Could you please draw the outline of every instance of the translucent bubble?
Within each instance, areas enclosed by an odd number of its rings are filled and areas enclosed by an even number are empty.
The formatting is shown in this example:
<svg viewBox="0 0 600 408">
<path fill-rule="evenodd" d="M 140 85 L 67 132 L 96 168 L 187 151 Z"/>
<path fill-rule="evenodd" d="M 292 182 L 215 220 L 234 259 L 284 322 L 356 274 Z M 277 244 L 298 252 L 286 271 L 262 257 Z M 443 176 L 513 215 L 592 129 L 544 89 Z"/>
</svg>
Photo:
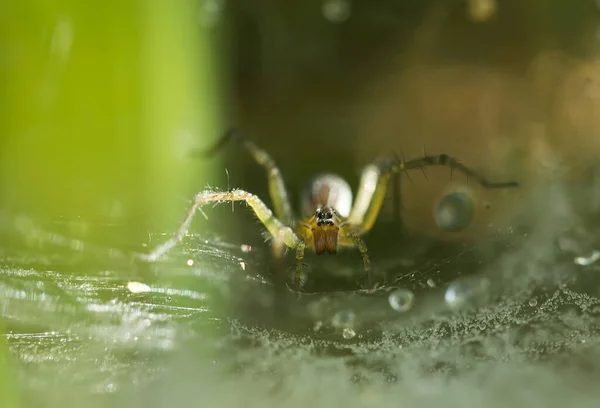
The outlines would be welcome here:
<svg viewBox="0 0 600 408">
<path fill-rule="evenodd" d="M 600 251 L 595 250 L 587 257 L 576 257 L 574 260 L 575 264 L 583 266 L 588 266 L 596 262 L 600 259 Z"/>
<path fill-rule="evenodd" d="M 356 332 L 353 329 L 349 328 L 344 328 L 342 332 L 342 335 L 344 339 L 351 339 L 355 337 L 356 336 Z"/>
<path fill-rule="evenodd" d="M 322 7 L 322 12 L 325 18 L 331 22 L 340 23 L 348 19 L 350 12 L 350 5 L 348 0 L 324 0 Z"/>
<path fill-rule="evenodd" d="M 355 313 L 351 311 L 340 311 L 335 314 L 332 319 L 332 325 L 337 328 L 351 328 L 354 326 L 356 318 Z"/>
<path fill-rule="evenodd" d="M 315 323 L 313 327 L 313 331 L 317 332 L 320 331 L 323 326 L 323 322 L 319 320 L 320 321 L 315 322 Z"/>
<path fill-rule="evenodd" d="M 489 296 L 490 281 L 486 278 L 468 278 L 451 283 L 447 289 L 444 298 L 447 305 L 454 309 L 458 309 L 478 305 L 487 301 Z"/>
<path fill-rule="evenodd" d="M 533 307 L 537 306 L 537 299 L 533 298 L 529 300 L 529 304 L 532 308 Z"/>
<path fill-rule="evenodd" d="M 132 282 L 128 282 L 127 287 L 131 293 L 139 293 L 150 292 L 151 288 L 147 285 L 139 282 L 131 281 Z"/>
<path fill-rule="evenodd" d="M 462 192 L 454 192 L 447 195 L 441 199 L 436 208 L 434 213 L 435 221 L 439 227 L 447 231 L 457 232 L 467 227 L 473 221 L 475 210 L 475 202 L 470 194 L 460 191 Z"/>
<path fill-rule="evenodd" d="M 397 289 L 390 293 L 388 298 L 390 306 L 395 310 L 399 312 L 405 312 L 411 309 L 414 299 L 414 294 L 410 290 L 406 289 Z"/>
</svg>

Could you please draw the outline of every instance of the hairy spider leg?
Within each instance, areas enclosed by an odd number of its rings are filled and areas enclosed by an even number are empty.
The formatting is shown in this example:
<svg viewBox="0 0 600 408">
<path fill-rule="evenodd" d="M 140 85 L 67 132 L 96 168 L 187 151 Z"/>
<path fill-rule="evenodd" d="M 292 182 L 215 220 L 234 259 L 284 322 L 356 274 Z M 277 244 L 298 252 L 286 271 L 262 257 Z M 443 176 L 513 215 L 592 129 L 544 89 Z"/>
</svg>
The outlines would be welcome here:
<svg viewBox="0 0 600 408">
<path fill-rule="evenodd" d="M 276 216 L 285 224 L 289 226 L 293 224 L 294 220 L 294 215 L 283 178 L 279 169 L 275 162 L 266 151 L 259 147 L 251 141 L 240 131 L 234 128 L 229 130 L 219 139 L 215 145 L 205 150 L 194 149 L 189 154 L 193 156 L 206 156 L 214 154 L 225 146 L 228 142 L 233 141 L 240 143 L 248 151 L 255 161 L 267 170 L 269 192 L 274 208 Z"/>
<path fill-rule="evenodd" d="M 454 158 L 445 154 L 431 156 L 426 156 L 406 161 L 391 157 L 383 158 L 365 167 L 362 174 L 356 199 L 351 212 L 346 222 L 352 226 L 355 234 L 361 235 L 369 231 L 373 226 L 378 216 L 385 197 L 388 182 L 392 174 L 418 168 L 422 169 L 427 166 L 445 166 L 459 171 L 476 180 L 485 188 L 507 188 L 518 187 L 518 183 L 513 181 L 493 183 L 489 182 L 480 175 L 459 162 Z"/>
<path fill-rule="evenodd" d="M 342 224 L 340 227 L 340 238 L 338 242 L 338 246 L 352 247 L 356 247 L 358 248 L 362 258 L 365 271 L 367 276 L 367 280 L 368 288 L 371 289 L 373 288 L 373 276 L 370 259 L 368 255 L 367 247 L 365 243 L 362 238 L 354 233 L 350 224 Z"/>
<path fill-rule="evenodd" d="M 283 224 L 280 220 L 276 218 L 272 212 L 262 200 L 255 195 L 239 189 L 223 192 L 206 190 L 199 193 L 195 196 L 194 203 L 188 212 L 183 222 L 173 237 L 166 241 L 143 258 L 153 262 L 167 252 L 183 239 L 195 215 L 197 209 L 206 204 L 229 202 L 244 201 L 251 207 L 258 218 L 272 236 L 273 240 L 273 245 L 277 248 L 282 249 L 284 245 L 291 249 L 295 249 L 297 262 L 296 273 L 296 280 L 299 280 L 302 270 L 302 261 L 304 254 L 305 242 L 297 236 L 291 228 Z M 283 251 L 276 251 L 276 253 L 283 254 Z"/>
</svg>

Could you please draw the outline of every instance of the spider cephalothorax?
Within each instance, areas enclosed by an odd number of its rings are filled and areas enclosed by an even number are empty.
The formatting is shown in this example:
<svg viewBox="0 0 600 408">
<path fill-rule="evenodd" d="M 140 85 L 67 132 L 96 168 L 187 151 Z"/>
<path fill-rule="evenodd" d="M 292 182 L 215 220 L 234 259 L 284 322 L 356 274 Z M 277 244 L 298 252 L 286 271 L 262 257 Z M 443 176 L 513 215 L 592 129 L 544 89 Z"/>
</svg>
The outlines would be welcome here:
<svg viewBox="0 0 600 408">
<path fill-rule="evenodd" d="M 334 226 L 335 222 L 334 218 L 335 212 L 334 208 L 329 207 L 324 207 L 326 208 L 319 207 L 315 212 L 317 226 L 328 225 Z"/>
<path fill-rule="evenodd" d="M 425 156 L 410 160 L 406 160 L 393 157 L 382 158 L 367 166 L 363 170 L 356 198 L 353 203 L 351 187 L 340 177 L 330 174 L 321 175 L 311 180 L 303 195 L 302 207 L 303 219 L 298 222 L 292 210 L 281 173 L 273 160 L 267 152 L 257 146 L 236 130 L 230 130 L 208 151 L 196 151 L 191 154 L 203 155 L 217 151 L 230 140 L 235 140 L 243 145 L 260 165 L 267 169 L 270 196 L 273 202 L 274 214 L 262 200 L 255 195 L 240 189 L 225 191 L 206 190 L 198 193 L 182 224 L 174 236 L 145 257 L 148 260 L 156 260 L 183 238 L 198 208 L 204 205 L 212 203 L 244 201 L 252 208 L 271 236 L 274 253 L 279 257 L 284 256 L 286 247 L 296 250 L 296 262 L 295 284 L 299 290 L 305 248 L 313 247 L 317 254 L 336 254 L 339 247 L 357 247 L 361 255 L 369 289 L 374 285 L 370 261 L 365 244 L 361 237 L 371 229 L 376 220 L 384 200 L 388 182 L 392 174 L 429 166 L 444 166 L 461 171 L 469 177 L 476 180 L 485 188 L 500 188 L 515 187 L 519 184 L 514 182 L 489 183 L 485 179 L 450 156 L 444 154 L 435 156 Z"/>
<path fill-rule="evenodd" d="M 309 221 L 309 225 L 311 225 L 312 238 L 312 242 L 316 255 L 327 253 L 333 254 L 337 253 L 339 229 L 340 229 L 340 220 L 333 208 L 329 207 L 319 207 L 315 212 L 315 216 Z"/>
</svg>

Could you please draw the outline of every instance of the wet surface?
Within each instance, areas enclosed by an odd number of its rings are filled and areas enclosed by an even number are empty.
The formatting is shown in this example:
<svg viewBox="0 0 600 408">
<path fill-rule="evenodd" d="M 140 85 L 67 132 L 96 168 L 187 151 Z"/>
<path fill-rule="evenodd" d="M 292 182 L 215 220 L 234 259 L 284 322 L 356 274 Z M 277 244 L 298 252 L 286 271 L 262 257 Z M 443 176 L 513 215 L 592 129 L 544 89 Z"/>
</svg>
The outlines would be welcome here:
<svg viewBox="0 0 600 408">
<path fill-rule="evenodd" d="M 291 291 L 278 289 L 268 271 L 268 247 L 259 244 L 225 243 L 214 235 L 191 235 L 160 262 L 150 265 L 133 260 L 123 251 L 100 246 L 82 248 L 58 234 L 51 235 L 57 240 L 36 248 L 17 238 L 0 252 L 2 309 L 7 331 L 6 338 L 27 403 L 38 406 L 68 406 L 84 399 L 89 403 L 130 406 L 133 400 L 154 407 L 165 401 L 189 403 L 200 398 L 211 405 L 232 404 L 305 406 L 309 401 L 321 407 L 340 400 L 351 406 L 375 406 L 393 404 L 396 398 L 430 405 L 448 403 L 448 395 L 455 395 L 457 405 L 473 398 L 493 406 L 531 403 L 550 407 L 577 397 L 578 406 L 585 406 L 588 398 L 599 396 L 593 385 L 600 367 L 598 343 L 600 304 L 597 281 L 598 265 L 579 265 L 571 252 L 558 248 L 579 248 L 568 233 L 553 237 L 507 231 L 490 242 L 474 246 L 441 244 L 415 238 L 377 246 L 372 257 L 380 279 L 375 291 L 360 290 L 362 268 L 359 256 L 350 251 L 337 257 L 307 257 L 306 293 L 298 299 Z M 151 245 L 167 238 L 166 234 L 151 234 Z M 119 226 L 109 226 L 107 236 L 119 233 Z M 237 397 L 230 392 L 232 387 L 240 390 Z M 502 391 L 506 387 L 513 389 L 509 395 Z"/>
</svg>

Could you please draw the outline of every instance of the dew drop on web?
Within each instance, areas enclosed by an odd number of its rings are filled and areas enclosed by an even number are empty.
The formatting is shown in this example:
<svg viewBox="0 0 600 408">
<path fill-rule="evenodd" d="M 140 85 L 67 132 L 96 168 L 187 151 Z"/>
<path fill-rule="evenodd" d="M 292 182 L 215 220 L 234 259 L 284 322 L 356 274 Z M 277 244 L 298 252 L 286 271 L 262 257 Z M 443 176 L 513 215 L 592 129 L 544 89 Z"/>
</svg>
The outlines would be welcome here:
<svg viewBox="0 0 600 408">
<path fill-rule="evenodd" d="M 490 292 L 490 281 L 486 278 L 470 277 L 472 278 L 460 279 L 450 284 L 445 292 L 444 299 L 448 306 L 453 309 L 458 309 L 476 306 L 486 302 L 489 298 Z"/>
<path fill-rule="evenodd" d="M 409 311 L 412 307 L 414 300 L 414 294 L 410 290 L 401 288 L 395 290 L 391 292 L 388 298 L 390 306 L 396 311 L 401 312 L 405 312 Z"/>
<path fill-rule="evenodd" d="M 356 314 L 352 311 L 340 311 L 335 314 L 332 319 L 332 326 L 336 328 L 353 328 L 355 324 L 356 318 Z"/>
<path fill-rule="evenodd" d="M 343 338 L 348 340 L 353 338 L 356 336 L 356 332 L 351 328 L 344 328 L 342 332 L 342 334 Z"/>
<path fill-rule="evenodd" d="M 438 203 L 434 212 L 435 221 L 439 227 L 447 231 L 457 232 L 462 230 L 470 225 L 474 217 L 475 209 L 475 201 L 470 194 L 461 191 L 451 193 L 443 197 Z"/>
</svg>

